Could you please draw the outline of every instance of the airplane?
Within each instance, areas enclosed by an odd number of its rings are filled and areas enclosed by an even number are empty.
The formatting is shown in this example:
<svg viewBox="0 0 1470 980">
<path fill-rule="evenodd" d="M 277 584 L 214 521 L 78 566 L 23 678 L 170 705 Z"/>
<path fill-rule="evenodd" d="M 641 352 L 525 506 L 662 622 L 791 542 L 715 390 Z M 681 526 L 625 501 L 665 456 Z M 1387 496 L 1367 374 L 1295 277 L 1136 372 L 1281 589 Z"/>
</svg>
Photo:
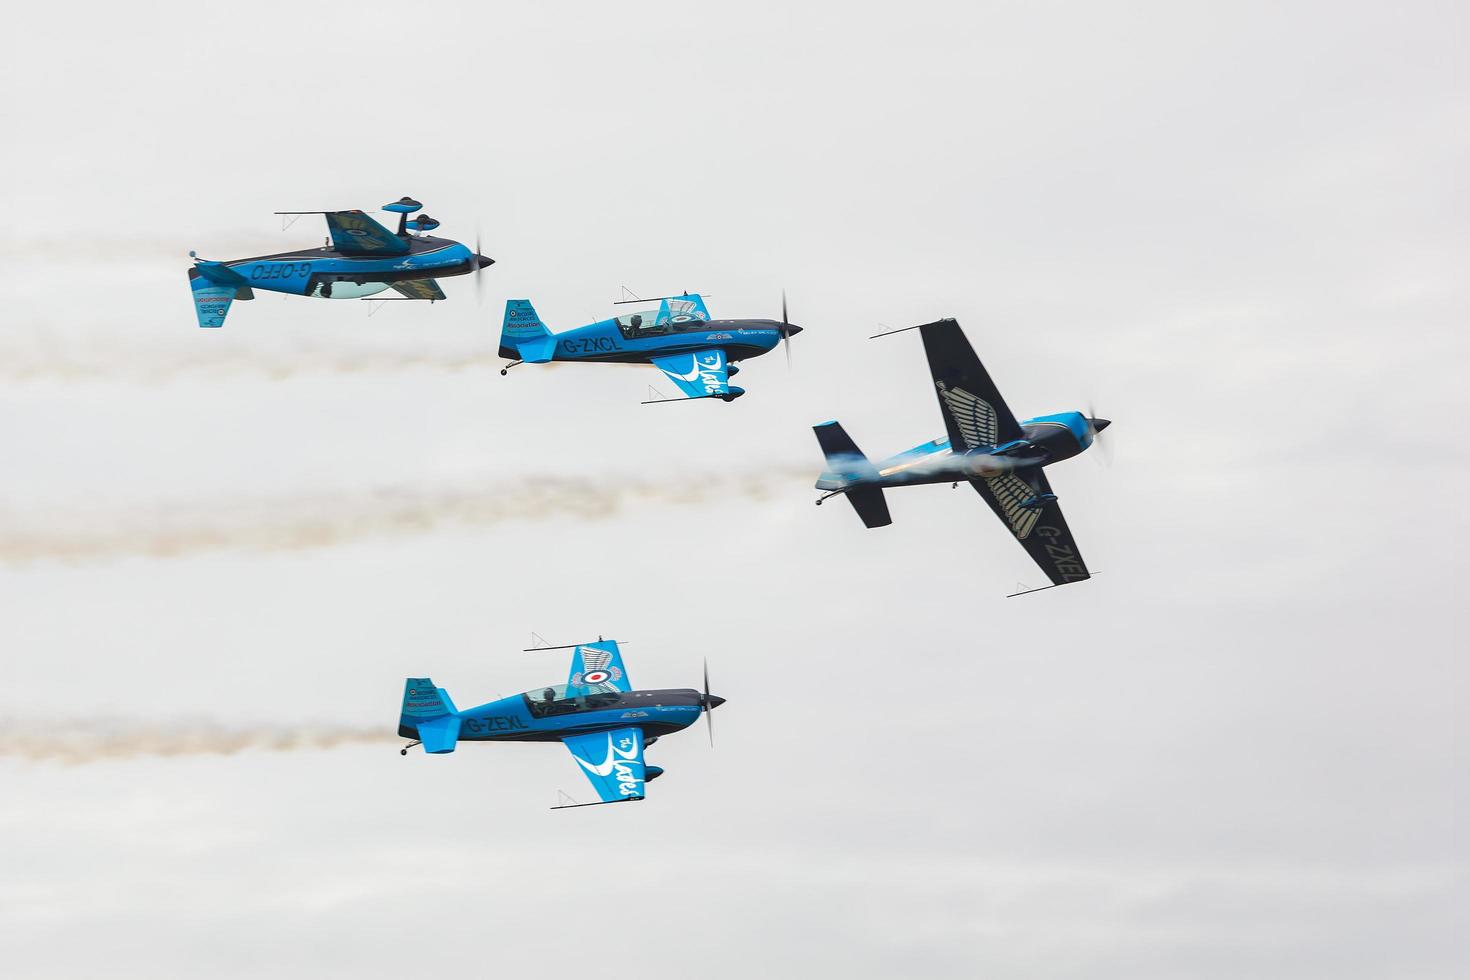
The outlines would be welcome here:
<svg viewBox="0 0 1470 980">
<path fill-rule="evenodd" d="M 255 289 L 329 299 L 362 299 L 392 288 L 401 295 L 397 299 L 437 301 L 448 298 L 434 278 L 474 273 L 478 292 L 480 270 L 495 261 L 479 253 L 479 241 L 473 251 L 461 243 L 426 235 L 441 223 L 425 214 L 410 219 L 423 205 L 406 196 L 382 208 L 399 216 L 396 234 L 360 210 L 289 212 L 275 212 L 281 215 L 322 214 L 325 218 L 330 236 L 329 245 L 243 259 L 220 261 L 203 260 L 190 250 L 195 263 L 189 273 L 199 327 L 222 327 L 233 300 L 253 300 Z"/>
<path fill-rule="evenodd" d="M 742 387 L 729 385 L 729 378 L 738 373 L 737 361 L 765 354 L 782 342 L 790 362 L 789 339 L 803 329 L 789 322 L 784 294 L 781 320 L 759 319 L 711 320 L 701 294 L 658 297 L 659 307 L 611 318 L 554 335 L 541 320 L 529 300 L 508 300 L 498 354 L 512 361 L 500 371 L 503 376 L 516 364 L 561 361 L 616 363 L 651 363 L 665 373 L 685 397 L 650 399 L 643 404 L 713 398 L 730 402 L 746 393 Z M 620 301 L 624 303 L 652 303 L 654 299 Z"/>
<path fill-rule="evenodd" d="M 574 649 L 567 683 L 537 689 L 460 711 L 445 691 L 428 678 L 407 678 L 398 731 L 400 736 L 414 740 L 400 750 L 402 755 L 420 743 L 428 754 L 451 754 L 459 742 L 563 741 L 604 804 L 645 799 L 645 784 L 663 774 L 663 768 L 645 764 L 644 751 L 662 737 L 691 726 L 703 713 L 713 742 L 711 711 L 726 700 L 710 694 L 707 664 L 703 692 L 691 689 L 633 690 L 617 642 L 599 638 L 598 642 L 537 648 L 530 652 L 558 649 Z M 598 803 L 574 803 L 569 806 L 590 806 Z"/>
<path fill-rule="evenodd" d="M 920 330 L 948 437 L 927 442 L 875 464 L 864 455 L 836 420 L 813 426 L 828 465 L 814 486 L 825 493 L 816 503 L 844 494 L 868 529 L 892 523 L 883 489 L 921 484 L 969 482 L 1048 577 L 1052 588 L 1090 577 L 1044 472 L 1044 466 L 1075 456 L 1089 448 L 1111 421 L 1075 411 L 1016 421 L 955 319 L 944 319 L 879 335 L 885 336 L 914 329 Z"/>
</svg>

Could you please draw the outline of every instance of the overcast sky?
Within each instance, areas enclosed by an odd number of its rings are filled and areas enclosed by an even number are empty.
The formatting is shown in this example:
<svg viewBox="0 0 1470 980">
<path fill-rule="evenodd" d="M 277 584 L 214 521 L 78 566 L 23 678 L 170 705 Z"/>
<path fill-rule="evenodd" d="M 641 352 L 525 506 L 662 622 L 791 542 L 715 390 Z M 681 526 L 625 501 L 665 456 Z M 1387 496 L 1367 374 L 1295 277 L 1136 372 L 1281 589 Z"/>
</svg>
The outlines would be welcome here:
<svg viewBox="0 0 1470 980">
<path fill-rule="evenodd" d="M 0 960 L 14 977 L 368 977 L 434 973 L 613 977 L 1444 978 L 1464 976 L 1465 874 L 1454 803 L 1462 789 L 1468 457 L 1464 443 L 1470 127 L 1463 4 L 822 4 L 164 4 L 29 7 L 12 15 L 3 73 L 4 320 L 0 352 Z M 874 456 L 943 434 L 918 337 L 865 338 L 941 316 L 957 317 L 1019 417 L 1090 407 L 1113 421 L 1114 464 L 1082 456 L 1049 472 L 1095 581 L 1013 600 L 1004 594 L 1045 580 L 973 493 L 929 486 L 890 493 L 894 525 L 869 532 L 841 502 L 812 508 L 821 458 L 808 426 L 835 417 Z M 565 678 L 563 655 L 519 653 L 534 631 L 555 642 L 617 637 L 638 687 L 696 686 L 706 656 L 722 706 L 712 752 L 698 730 L 661 741 L 648 757 L 669 771 L 640 806 L 548 812 L 558 794 L 592 795 L 559 745 L 465 746 L 451 757 L 399 756 L 392 738 L 404 676 L 431 676 L 464 706 Z M 319 218 L 282 230 L 273 210 L 376 207 L 406 194 L 495 259 L 480 306 L 467 279 L 444 280 L 445 304 L 369 306 L 258 295 L 216 332 L 194 327 L 186 252 L 222 259 L 319 243 Z M 702 289 L 716 316 L 776 316 L 784 287 L 799 335 L 790 372 L 779 355 L 744 363 L 739 403 L 645 407 L 649 368 L 527 367 L 500 378 L 495 351 L 504 299 L 528 297 L 556 330 L 610 315 L 621 286 L 646 294 Z M 331 748 L 158 755 L 160 728 L 207 748 L 212 732 L 373 729 L 386 739 Z M 51 742 L 139 752 L 82 766 L 38 759 Z"/>
</svg>

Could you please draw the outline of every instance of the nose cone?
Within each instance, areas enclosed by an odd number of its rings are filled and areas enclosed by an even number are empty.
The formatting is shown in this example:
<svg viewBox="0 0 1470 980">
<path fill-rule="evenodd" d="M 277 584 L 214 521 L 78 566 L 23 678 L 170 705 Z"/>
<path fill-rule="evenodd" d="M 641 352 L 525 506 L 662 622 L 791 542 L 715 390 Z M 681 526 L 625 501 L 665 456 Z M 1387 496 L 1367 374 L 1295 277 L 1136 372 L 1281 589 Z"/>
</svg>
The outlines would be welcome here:
<svg viewBox="0 0 1470 980">
<path fill-rule="evenodd" d="M 790 337 L 802 332 L 803 328 L 800 326 L 792 324 L 783 324 L 780 329 L 783 336 Z"/>
<path fill-rule="evenodd" d="M 706 704 L 709 710 L 716 708 L 725 703 L 726 699 L 715 695 L 706 695 Z"/>
<path fill-rule="evenodd" d="M 474 255 L 474 259 L 478 260 L 478 268 L 484 268 L 494 264 L 495 260 L 487 256 L 481 255 Z"/>
<path fill-rule="evenodd" d="M 1100 432 L 1106 429 L 1111 424 L 1110 420 L 1102 418 L 1091 418 L 1089 420 L 1094 432 Z"/>
</svg>

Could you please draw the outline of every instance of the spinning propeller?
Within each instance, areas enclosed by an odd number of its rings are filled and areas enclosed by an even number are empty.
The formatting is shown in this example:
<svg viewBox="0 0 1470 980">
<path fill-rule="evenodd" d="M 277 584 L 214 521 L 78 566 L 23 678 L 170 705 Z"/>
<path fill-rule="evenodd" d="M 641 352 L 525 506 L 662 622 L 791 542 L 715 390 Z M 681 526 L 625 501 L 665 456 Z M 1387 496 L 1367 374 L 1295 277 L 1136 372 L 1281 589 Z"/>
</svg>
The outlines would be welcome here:
<svg viewBox="0 0 1470 980">
<path fill-rule="evenodd" d="M 477 305 L 483 305 L 483 293 L 482 272 L 484 265 L 482 261 L 480 230 L 477 225 L 475 239 L 474 258 L 475 268 L 473 274 L 475 292 Z"/>
<path fill-rule="evenodd" d="M 783 287 L 782 294 L 782 318 L 780 330 L 782 344 L 789 370 L 792 363 L 789 342 L 791 336 L 801 331 L 801 327 L 792 325 L 789 320 L 786 293 Z"/>
<path fill-rule="evenodd" d="M 700 701 L 701 710 L 706 719 L 710 745 L 713 746 L 712 710 L 724 703 L 725 699 L 718 696 L 711 696 L 707 657 L 704 662 L 704 675 L 703 694 Z"/>
<path fill-rule="evenodd" d="M 1113 457 L 1111 437 L 1107 439 L 1102 439 L 1102 432 L 1109 427 L 1112 422 L 1108 419 L 1098 417 L 1091 402 L 1089 402 L 1085 416 L 1090 435 L 1100 451 L 1099 458 L 1105 465 L 1111 465 Z"/>
</svg>

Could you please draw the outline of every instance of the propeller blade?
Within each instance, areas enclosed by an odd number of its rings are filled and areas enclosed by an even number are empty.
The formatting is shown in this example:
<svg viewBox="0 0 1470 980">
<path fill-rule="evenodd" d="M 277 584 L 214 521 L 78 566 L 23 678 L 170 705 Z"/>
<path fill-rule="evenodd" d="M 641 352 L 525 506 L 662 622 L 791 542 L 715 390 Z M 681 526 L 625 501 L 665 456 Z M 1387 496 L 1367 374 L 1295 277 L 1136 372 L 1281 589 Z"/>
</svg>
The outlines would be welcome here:
<svg viewBox="0 0 1470 980">
<path fill-rule="evenodd" d="M 704 660 L 704 696 L 702 702 L 702 707 L 706 718 L 709 741 L 711 748 L 713 744 L 712 709 L 709 703 L 709 678 L 707 657 Z"/>
<path fill-rule="evenodd" d="M 476 231 L 474 256 L 475 268 L 473 275 L 477 305 L 483 305 L 483 290 L 481 257 L 481 239 L 478 227 Z"/>
<path fill-rule="evenodd" d="M 789 344 L 790 338 L 789 321 L 786 292 L 783 287 L 782 294 L 782 345 L 789 371 L 792 365 L 791 352 Z"/>
<path fill-rule="evenodd" d="M 1100 428 L 1094 424 L 1098 418 L 1093 403 L 1089 400 L 1086 410 L 1086 416 L 1093 441 L 1098 451 L 1096 458 L 1100 464 L 1106 467 L 1110 467 L 1113 460 L 1113 449 L 1111 437 L 1104 437 L 1104 432 L 1107 426 Z"/>
</svg>

